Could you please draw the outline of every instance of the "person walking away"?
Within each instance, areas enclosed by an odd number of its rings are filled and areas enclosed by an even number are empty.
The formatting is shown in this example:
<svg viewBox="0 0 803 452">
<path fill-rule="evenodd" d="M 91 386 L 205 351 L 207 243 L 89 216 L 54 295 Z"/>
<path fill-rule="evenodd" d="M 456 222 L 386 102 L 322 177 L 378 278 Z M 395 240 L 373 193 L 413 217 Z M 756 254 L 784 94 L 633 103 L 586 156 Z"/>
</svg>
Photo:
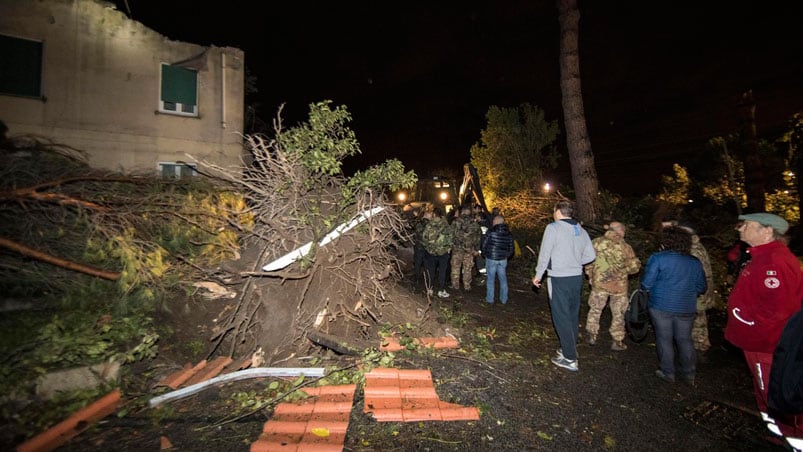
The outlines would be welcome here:
<svg viewBox="0 0 803 452">
<path fill-rule="evenodd" d="M 706 291 L 706 280 L 702 263 L 696 258 L 690 255 L 691 245 L 691 234 L 675 225 L 662 230 L 660 241 L 660 250 L 650 256 L 641 280 L 641 288 L 649 292 L 649 310 L 656 336 L 656 346 L 659 363 L 659 368 L 654 374 L 667 382 L 674 382 L 677 374 L 684 381 L 693 385 L 696 371 L 695 352 L 691 336 L 691 331 L 697 309 L 697 297 Z M 679 373 L 675 367 L 675 343 L 678 351 Z"/>
<path fill-rule="evenodd" d="M 432 217 L 432 213 L 429 209 L 421 210 L 421 213 L 414 225 L 414 240 L 413 263 L 413 285 L 416 290 L 420 290 L 424 281 L 424 277 L 422 274 L 422 270 L 425 266 L 424 264 L 427 252 L 423 245 L 423 232 L 425 227 Z"/>
<path fill-rule="evenodd" d="M 609 331 L 613 341 L 611 346 L 611 350 L 620 351 L 624 350 L 628 347 L 623 343 L 626 334 L 624 316 L 628 306 L 628 275 L 634 274 L 639 271 L 641 264 L 633 249 L 625 240 L 626 226 L 616 220 L 607 225 L 607 230 L 603 236 L 595 238 L 592 242 L 596 255 L 596 259 L 585 267 L 585 272 L 589 279 L 591 290 L 588 300 L 589 308 L 586 324 L 587 340 L 590 345 L 595 345 L 598 337 L 600 316 L 610 298 L 611 320 Z"/>
<path fill-rule="evenodd" d="M 460 216 L 451 224 L 453 244 L 451 252 L 451 287 L 456 291 L 460 289 L 461 274 L 462 275 L 463 287 L 465 291 L 470 291 L 473 274 L 475 256 L 479 253 L 482 233 L 480 225 L 475 221 L 472 215 L 470 206 L 466 206 L 461 209 Z"/>
<path fill-rule="evenodd" d="M 789 445 L 798 450 L 803 450 L 803 415 L 783 416 L 768 412 L 767 392 L 773 355 L 787 321 L 799 309 L 803 288 L 803 274 L 798 260 L 786 245 L 785 235 L 790 225 L 782 218 L 769 212 L 739 215 L 738 219 L 744 221 L 738 228 L 740 239 L 749 245 L 750 259 L 742 269 L 728 299 L 728 317 L 725 329 L 725 338 L 743 352 L 754 382 L 754 395 L 763 420 L 770 431 L 785 438 Z"/>
<path fill-rule="evenodd" d="M 428 288 L 428 295 L 432 295 L 434 291 L 432 287 L 437 287 L 437 295 L 441 298 L 449 298 L 449 293 L 445 290 L 447 265 L 449 264 L 449 255 L 452 245 L 451 229 L 449 224 L 443 216 L 443 212 L 439 207 L 435 207 L 432 212 L 432 218 L 425 227 L 422 234 L 423 244 L 427 254 L 425 263 L 430 286 Z M 437 280 L 434 278 L 437 269 Z"/>
<path fill-rule="evenodd" d="M 540 288 L 547 272 L 549 277 L 547 284 L 550 307 L 552 313 L 553 323 L 559 339 L 560 346 L 555 357 L 551 358 L 552 364 L 570 371 L 579 371 L 576 346 L 578 335 L 579 312 L 583 279 L 583 266 L 593 261 L 596 255 L 588 234 L 572 216 L 574 211 L 574 204 L 567 200 L 561 200 L 556 205 L 553 212 L 554 221 L 546 226 L 540 247 L 536 270 L 532 280 L 535 287 Z"/>
<path fill-rule="evenodd" d="M 494 304 L 495 290 L 495 282 L 498 277 L 499 280 L 499 300 L 501 304 L 506 304 L 508 300 L 508 284 L 506 275 L 506 271 L 508 260 L 514 253 L 514 240 L 505 222 L 503 216 L 497 215 L 493 220 L 491 229 L 487 233 L 484 240 L 482 248 L 482 255 L 485 256 L 486 264 L 486 302 L 490 304 Z"/>
</svg>

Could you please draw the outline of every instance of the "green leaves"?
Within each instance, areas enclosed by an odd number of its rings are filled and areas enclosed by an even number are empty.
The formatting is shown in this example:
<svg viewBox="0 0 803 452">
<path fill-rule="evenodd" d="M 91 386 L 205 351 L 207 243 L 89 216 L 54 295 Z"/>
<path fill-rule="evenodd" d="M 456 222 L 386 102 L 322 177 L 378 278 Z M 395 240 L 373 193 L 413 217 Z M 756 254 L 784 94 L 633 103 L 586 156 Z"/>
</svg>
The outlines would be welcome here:
<svg viewBox="0 0 803 452">
<path fill-rule="evenodd" d="M 471 148 L 471 162 L 477 169 L 486 197 L 490 200 L 508 195 L 525 189 L 538 190 L 542 182 L 543 170 L 556 168 L 557 162 L 557 154 L 554 143 L 559 133 L 558 121 L 547 121 L 543 109 L 525 102 L 517 108 L 503 108 L 491 106 L 486 115 L 486 128 L 481 131 L 481 140 Z"/>
<path fill-rule="evenodd" d="M 299 157 L 302 164 L 312 175 L 322 175 L 333 176 L 341 173 L 342 159 L 361 153 L 355 133 L 345 125 L 352 119 L 345 105 L 331 109 L 332 101 L 328 100 L 311 104 L 308 121 L 301 124 L 278 136 L 277 141 L 284 150 Z"/>
</svg>

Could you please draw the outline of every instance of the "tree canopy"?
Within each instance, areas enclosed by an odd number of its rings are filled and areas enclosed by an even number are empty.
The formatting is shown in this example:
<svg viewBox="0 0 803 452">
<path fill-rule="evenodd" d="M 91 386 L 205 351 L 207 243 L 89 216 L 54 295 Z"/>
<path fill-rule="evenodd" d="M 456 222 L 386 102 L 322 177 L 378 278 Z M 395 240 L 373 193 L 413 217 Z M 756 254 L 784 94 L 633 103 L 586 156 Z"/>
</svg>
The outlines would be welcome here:
<svg viewBox="0 0 803 452">
<path fill-rule="evenodd" d="M 559 127 L 556 120 L 549 121 L 540 107 L 525 103 L 516 108 L 490 107 L 486 115 L 487 125 L 481 132 L 481 140 L 471 147 L 471 162 L 477 169 L 487 199 L 492 203 L 494 199 L 511 195 L 523 190 L 537 191 L 543 182 L 544 170 L 553 169 L 557 166 L 557 153 L 555 147 L 555 141 L 559 133 Z"/>
</svg>

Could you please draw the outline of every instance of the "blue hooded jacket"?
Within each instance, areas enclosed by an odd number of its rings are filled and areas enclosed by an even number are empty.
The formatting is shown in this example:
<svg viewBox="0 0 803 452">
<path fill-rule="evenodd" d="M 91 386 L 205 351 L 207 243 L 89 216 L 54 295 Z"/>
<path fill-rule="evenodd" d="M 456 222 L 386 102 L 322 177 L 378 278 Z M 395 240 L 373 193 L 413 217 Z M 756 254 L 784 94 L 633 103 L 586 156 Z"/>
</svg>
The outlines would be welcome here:
<svg viewBox="0 0 803 452">
<path fill-rule="evenodd" d="M 641 287 L 649 292 L 649 308 L 674 313 L 696 313 L 697 297 L 706 291 L 707 285 L 702 264 L 698 259 L 690 255 L 674 251 L 660 251 L 650 256 L 641 281 Z"/>
</svg>

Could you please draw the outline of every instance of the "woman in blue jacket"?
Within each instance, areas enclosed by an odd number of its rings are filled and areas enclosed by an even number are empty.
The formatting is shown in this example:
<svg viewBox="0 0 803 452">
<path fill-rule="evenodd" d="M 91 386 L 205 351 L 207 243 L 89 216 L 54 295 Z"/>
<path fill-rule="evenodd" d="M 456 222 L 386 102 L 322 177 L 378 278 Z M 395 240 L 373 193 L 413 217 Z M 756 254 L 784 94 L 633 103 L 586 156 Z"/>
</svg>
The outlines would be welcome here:
<svg viewBox="0 0 803 452">
<path fill-rule="evenodd" d="M 656 371 L 656 375 L 665 381 L 674 382 L 676 375 L 674 361 L 674 344 L 677 344 L 679 363 L 679 377 L 688 383 L 693 384 L 695 373 L 695 351 L 691 335 L 692 326 L 696 313 L 697 297 L 706 291 L 707 286 L 703 266 L 698 259 L 690 255 L 691 243 L 691 235 L 683 229 L 676 227 L 669 227 L 662 231 L 660 243 L 661 250 L 650 256 L 641 281 L 641 287 L 649 292 L 649 310 L 656 336 L 656 346 L 660 369 Z"/>
</svg>

